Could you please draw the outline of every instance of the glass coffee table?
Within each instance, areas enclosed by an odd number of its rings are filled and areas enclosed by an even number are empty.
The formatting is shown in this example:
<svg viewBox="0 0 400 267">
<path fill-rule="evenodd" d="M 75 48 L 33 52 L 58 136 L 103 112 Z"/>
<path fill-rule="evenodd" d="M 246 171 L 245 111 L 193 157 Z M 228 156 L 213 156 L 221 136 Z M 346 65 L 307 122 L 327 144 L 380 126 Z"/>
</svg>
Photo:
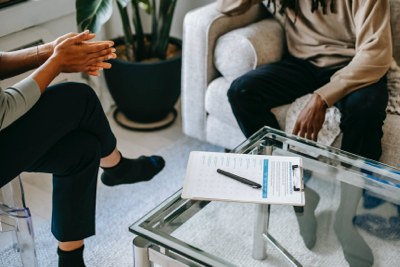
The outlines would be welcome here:
<svg viewBox="0 0 400 267">
<path fill-rule="evenodd" d="M 306 207 L 302 208 L 287 206 L 243 203 L 198 201 L 181 199 L 181 189 L 131 226 L 130 231 L 138 236 L 133 240 L 135 266 L 152 266 L 156 264 L 163 266 L 332 266 L 399 266 L 400 255 L 400 170 L 390 166 L 323 145 L 267 127 L 264 127 L 230 153 L 240 153 L 291 156 L 303 157 L 305 184 Z"/>
</svg>

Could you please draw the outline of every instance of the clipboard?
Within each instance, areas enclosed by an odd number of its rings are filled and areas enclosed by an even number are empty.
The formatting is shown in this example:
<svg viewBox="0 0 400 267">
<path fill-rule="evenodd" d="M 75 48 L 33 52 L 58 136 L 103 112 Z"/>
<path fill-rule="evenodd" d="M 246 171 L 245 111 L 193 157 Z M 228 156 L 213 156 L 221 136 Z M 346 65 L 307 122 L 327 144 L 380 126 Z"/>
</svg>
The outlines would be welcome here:
<svg viewBox="0 0 400 267">
<path fill-rule="evenodd" d="M 181 197 L 187 199 L 213 201 L 242 202 L 251 203 L 284 205 L 297 206 L 305 206 L 305 201 L 302 159 L 298 157 L 289 157 L 258 155 L 223 153 L 192 151 L 189 157 L 185 179 Z M 225 176 L 217 172 L 217 169 L 221 169 L 257 183 L 261 184 L 262 188 L 256 189 Z"/>
<path fill-rule="evenodd" d="M 293 190 L 297 192 L 299 191 L 304 192 L 304 182 L 303 171 L 303 167 L 298 165 L 292 165 L 292 169 L 293 177 L 294 177 Z"/>
</svg>

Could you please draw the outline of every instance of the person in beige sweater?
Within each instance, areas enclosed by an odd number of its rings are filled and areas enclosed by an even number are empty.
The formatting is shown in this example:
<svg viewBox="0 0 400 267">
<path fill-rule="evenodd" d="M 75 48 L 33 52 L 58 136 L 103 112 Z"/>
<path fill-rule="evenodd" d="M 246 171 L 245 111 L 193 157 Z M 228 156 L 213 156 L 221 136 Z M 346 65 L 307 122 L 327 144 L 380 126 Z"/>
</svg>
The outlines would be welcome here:
<svg viewBox="0 0 400 267">
<path fill-rule="evenodd" d="M 282 105 L 289 104 L 301 96 L 312 93 L 312 98 L 300 113 L 293 131 L 296 135 L 317 141 L 317 136 L 324 122 L 326 108 L 335 105 L 342 113 L 340 128 L 343 134 L 342 149 L 349 152 L 375 160 L 379 160 L 381 153 L 382 126 L 385 119 L 388 96 L 386 81 L 386 74 L 392 61 L 392 42 L 390 24 L 390 13 L 389 0 L 270 0 L 264 2 L 274 10 L 284 15 L 285 19 L 284 27 L 286 34 L 288 53 L 280 61 L 262 66 L 240 77 L 233 82 L 228 92 L 228 96 L 233 112 L 242 131 L 248 138 L 265 125 L 279 129 L 279 125 L 271 109 Z M 337 212 L 345 214 L 336 218 L 335 230 L 342 245 L 345 257 L 351 266 L 373 266 L 373 255 L 371 250 L 356 230 L 351 221 L 355 213 L 362 192 L 346 187 L 343 183 L 341 207 Z M 218 0 L 218 11 L 230 16 L 240 15 L 250 9 L 252 5 L 259 4 L 262 0 Z M 315 238 L 306 237 L 302 234 L 307 247 L 312 248 L 315 244 Z M 311 223 L 307 221 L 308 230 L 300 225 L 301 232 L 314 231 Z M 313 223 L 316 229 L 315 219 Z"/>
</svg>

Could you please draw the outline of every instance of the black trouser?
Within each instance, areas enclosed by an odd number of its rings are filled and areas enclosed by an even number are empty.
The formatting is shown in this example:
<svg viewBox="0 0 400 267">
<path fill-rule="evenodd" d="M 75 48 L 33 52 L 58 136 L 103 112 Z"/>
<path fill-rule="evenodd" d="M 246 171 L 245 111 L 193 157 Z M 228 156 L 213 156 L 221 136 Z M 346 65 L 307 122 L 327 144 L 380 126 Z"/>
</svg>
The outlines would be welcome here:
<svg viewBox="0 0 400 267">
<path fill-rule="evenodd" d="M 96 94 L 88 85 L 76 83 L 65 83 L 48 88 L 31 110 L 5 129 L 0 132 L 1 147 L 0 156 L 0 188 L 24 171 L 49 173 L 53 173 L 53 195 L 52 232 L 57 240 L 63 242 L 80 240 L 95 234 L 95 212 L 97 175 L 101 158 L 110 155 L 116 147 L 116 141 Z"/>
<path fill-rule="evenodd" d="M 243 133 L 249 137 L 265 125 L 279 129 L 278 123 L 274 115 L 271 111 L 272 108 L 291 103 L 296 99 L 302 96 L 313 92 L 329 82 L 331 77 L 338 69 L 320 68 L 307 61 L 289 55 L 280 61 L 260 67 L 240 77 L 233 82 L 228 92 L 228 97 L 234 114 Z M 346 151 L 379 161 L 381 154 L 381 139 L 383 135 L 382 126 L 386 116 L 386 109 L 388 101 L 388 95 L 386 81 L 386 75 L 381 80 L 351 93 L 335 104 L 342 113 L 340 128 L 343 133 L 342 149 Z"/>
</svg>

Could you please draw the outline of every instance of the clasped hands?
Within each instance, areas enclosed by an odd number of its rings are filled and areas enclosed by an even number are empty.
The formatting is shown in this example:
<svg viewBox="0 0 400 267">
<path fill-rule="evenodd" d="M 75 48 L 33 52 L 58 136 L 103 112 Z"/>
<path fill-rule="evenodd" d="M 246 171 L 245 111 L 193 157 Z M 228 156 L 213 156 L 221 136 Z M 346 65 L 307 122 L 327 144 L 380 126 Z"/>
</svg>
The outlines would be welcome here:
<svg viewBox="0 0 400 267">
<path fill-rule="evenodd" d="M 95 34 L 90 34 L 88 30 L 79 34 L 77 33 L 69 33 L 58 38 L 54 41 L 45 45 L 50 57 L 55 58 L 60 65 L 61 72 L 69 73 L 74 72 L 82 72 L 94 76 L 99 76 L 98 70 L 111 68 L 111 64 L 103 61 L 113 58 L 116 58 L 115 49 L 113 48 L 114 42 L 110 41 L 87 42 L 95 37 Z"/>
<path fill-rule="evenodd" d="M 292 133 L 295 135 L 300 135 L 300 137 L 306 138 L 315 141 L 317 141 L 318 134 L 322 127 L 325 120 L 325 114 L 327 107 L 325 100 L 318 94 L 314 93 L 311 99 L 303 109 L 299 115 Z"/>
</svg>

